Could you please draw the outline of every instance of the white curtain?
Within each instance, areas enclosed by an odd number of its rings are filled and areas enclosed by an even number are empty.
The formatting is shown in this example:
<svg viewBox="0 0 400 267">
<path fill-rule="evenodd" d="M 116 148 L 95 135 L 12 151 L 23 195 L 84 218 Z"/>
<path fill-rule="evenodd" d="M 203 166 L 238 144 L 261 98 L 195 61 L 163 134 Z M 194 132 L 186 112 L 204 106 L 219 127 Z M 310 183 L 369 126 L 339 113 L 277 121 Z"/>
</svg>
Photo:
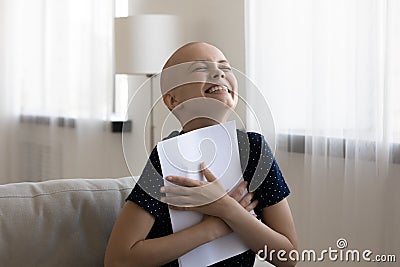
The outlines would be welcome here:
<svg viewBox="0 0 400 267">
<path fill-rule="evenodd" d="M 0 134 L 1 158 L 0 183 L 23 180 L 37 180 L 77 176 L 102 176 L 110 152 L 107 148 L 114 136 L 106 136 L 110 129 L 106 123 L 112 113 L 113 75 L 113 35 L 114 1 L 106 0 L 1 0 L 0 5 Z"/>
<path fill-rule="evenodd" d="M 246 70 L 267 99 L 275 119 L 276 132 L 279 138 L 277 156 L 292 187 L 293 195 L 291 202 L 294 212 L 302 248 L 327 248 L 333 246 L 338 238 L 347 238 L 349 246 L 361 248 L 370 247 L 381 253 L 398 253 L 400 234 L 394 223 L 400 223 L 399 214 L 395 207 L 400 200 L 395 191 L 399 187 L 400 101 L 400 1 L 394 0 L 307 0 L 253 1 L 246 1 Z M 251 103 L 252 92 L 247 92 Z"/>
</svg>

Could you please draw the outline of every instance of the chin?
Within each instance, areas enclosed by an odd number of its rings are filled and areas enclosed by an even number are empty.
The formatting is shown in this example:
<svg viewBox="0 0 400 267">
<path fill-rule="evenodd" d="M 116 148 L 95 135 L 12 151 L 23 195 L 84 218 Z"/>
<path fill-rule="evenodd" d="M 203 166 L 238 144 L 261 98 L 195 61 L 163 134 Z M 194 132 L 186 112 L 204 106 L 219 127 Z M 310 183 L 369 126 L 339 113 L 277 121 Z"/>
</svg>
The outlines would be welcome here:
<svg viewBox="0 0 400 267">
<path fill-rule="evenodd" d="M 229 96 L 225 95 L 216 95 L 212 97 L 208 97 L 216 100 L 217 100 L 221 102 L 225 105 L 229 107 L 230 108 L 234 108 L 236 105 L 235 101 L 233 99 L 229 94 Z"/>
<path fill-rule="evenodd" d="M 213 98 L 209 97 L 207 98 L 203 98 L 191 99 L 191 100 L 179 105 L 178 107 L 173 110 L 174 115 L 182 122 L 186 122 L 191 121 L 197 118 L 209 118 L 215 121 L 219 122 L 223 122 L 232 111 L 235 106 L 235 102 L 231 99 L 225 99 Z"/>
</svg>

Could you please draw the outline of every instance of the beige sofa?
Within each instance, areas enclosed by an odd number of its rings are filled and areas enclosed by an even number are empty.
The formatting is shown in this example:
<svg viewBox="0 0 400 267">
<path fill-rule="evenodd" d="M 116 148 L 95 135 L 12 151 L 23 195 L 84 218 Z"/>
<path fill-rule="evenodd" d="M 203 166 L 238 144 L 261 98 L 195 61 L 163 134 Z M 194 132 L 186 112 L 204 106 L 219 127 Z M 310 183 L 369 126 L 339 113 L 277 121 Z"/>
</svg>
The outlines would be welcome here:
<svg viewBox="0 0 400 267">
<path fill-rule="evenodd" d="M 43 267 L 82 266 L 103 266 L 103 261 L 106 245 L 115 220 L 120 211 L 125 199 L 134 186 L 134 179 L 130 177 L 115 179 L 64 179 L 33 183 L 20 183 L 0 185 L 0 266 L 39 266 Z"/>
<path fill-rule="evenodd" d="M 64 179 L 33 183 L 20 183 L 0 185 L 0 267 L 11 267 L 32 266 L 43 267 L 89 267 L 103 266 L 105 248 L 114 223 L 128 195 L 131 191 L 135 183 L 133 177 L 114 179 Z M 262 267 L 273 266 L 268 263 L 256 261 L 255 266 Z"/>
</svg>

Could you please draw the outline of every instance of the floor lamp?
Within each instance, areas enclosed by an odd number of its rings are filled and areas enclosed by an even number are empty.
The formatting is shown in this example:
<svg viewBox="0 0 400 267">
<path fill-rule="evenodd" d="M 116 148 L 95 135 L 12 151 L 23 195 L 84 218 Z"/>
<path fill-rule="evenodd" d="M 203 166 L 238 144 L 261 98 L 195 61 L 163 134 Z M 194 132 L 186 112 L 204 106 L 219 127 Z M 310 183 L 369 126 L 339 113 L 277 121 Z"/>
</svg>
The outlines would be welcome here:
<svg viewBox="0 0 400 267">
<path fill-rule="evenodd" d="M 171 54 L 181 45 L 181 35 L 180 25 L 178 17 L 172 15 L 152 14 L 145 14 L 119 18 L 115 18 L 115 41 L 114 45 L 115 51 L 115 74 L 141 75 L 145 75 L 151 79 L 150 102 L 151 108 L 154 102 L 153 95 L 153 75 L 158 74 L 161 70 L 163 65 Z M 150 113 L 150 147 L 154 148 L 154 112 Z"/>
</svg>

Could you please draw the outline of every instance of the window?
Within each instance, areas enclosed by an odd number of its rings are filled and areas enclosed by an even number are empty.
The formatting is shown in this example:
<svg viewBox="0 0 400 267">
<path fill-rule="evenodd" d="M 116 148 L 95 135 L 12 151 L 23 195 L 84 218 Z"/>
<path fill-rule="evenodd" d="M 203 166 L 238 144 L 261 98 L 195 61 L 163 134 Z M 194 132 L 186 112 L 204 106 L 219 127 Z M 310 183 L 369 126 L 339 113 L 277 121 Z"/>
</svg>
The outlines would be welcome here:
<svg viewBox="0 0 400 267">
<path fill-rule="evenodd" d="M 113 78 L 112 71 L 112 56 L 110 42 L 113 35 L 113 3 L 107 0 L 91 1 L 74 1 L 25 1 L 15 2 L 10 11 L 9 25 L 12 25 L 7 43 L 12 60 L 9 79 L 13 81 L 12 88 L 17 90 L 19 114 L 52 117 L 83 118 L 108 119 L 111 113 Z"/>
<path fill-rule="evenodd" d="M 248 47 L 247 70 L 268 100 L 274 116 L 278 133 L 289 135 L 316 136 L 344 139 L 391 143 L 400 143 L 400 106 L 397 102 L 400 98 L 400 79 L 398 73 L 400 66 L 400 54 L 398 50 L 400 46 L 400 19 L 397 14 L 400 10 L 400 5 L 395 1 L 247 1 L 246 27 L 247 33 L 246 47 Z"/>
</svg>

